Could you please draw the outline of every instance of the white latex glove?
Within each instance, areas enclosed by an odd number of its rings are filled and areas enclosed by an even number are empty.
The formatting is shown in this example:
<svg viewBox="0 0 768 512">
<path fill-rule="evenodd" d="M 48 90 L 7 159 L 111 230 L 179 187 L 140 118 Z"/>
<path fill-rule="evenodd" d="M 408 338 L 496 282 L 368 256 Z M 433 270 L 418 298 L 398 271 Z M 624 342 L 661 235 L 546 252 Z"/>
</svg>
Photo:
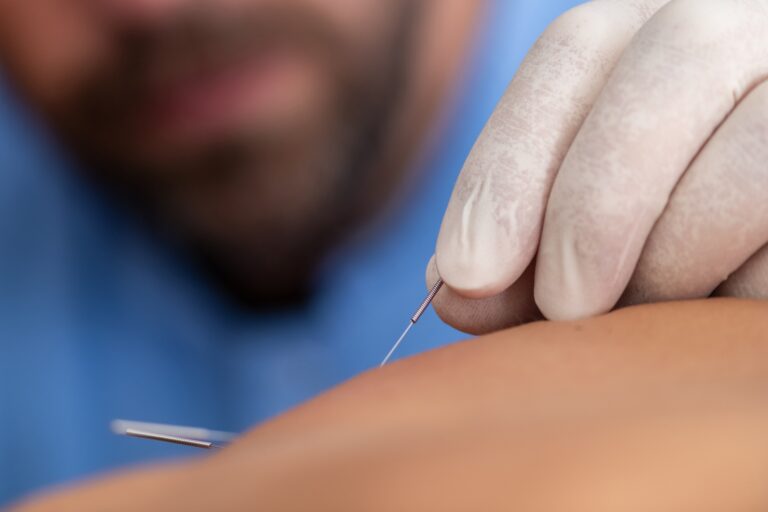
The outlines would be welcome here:
<svg viewBox="0 0 768 512">
<path fill-rule="evenodd" d="M 706 297 L 714 293 L 768 299 L 768 83 L 768 0 L 596 0 L 569 11 L 552 24 L 530 52 L 467 159 L 447 209 L 427 279 L 430 286 L 439 274 L 449 286 L 434 301 L 439 314 L 448 322 L 468 332 L 487 332 L 543 316 L 552 319 L 575 319 L 607 312 L 619 304 Z"/>
</svg>

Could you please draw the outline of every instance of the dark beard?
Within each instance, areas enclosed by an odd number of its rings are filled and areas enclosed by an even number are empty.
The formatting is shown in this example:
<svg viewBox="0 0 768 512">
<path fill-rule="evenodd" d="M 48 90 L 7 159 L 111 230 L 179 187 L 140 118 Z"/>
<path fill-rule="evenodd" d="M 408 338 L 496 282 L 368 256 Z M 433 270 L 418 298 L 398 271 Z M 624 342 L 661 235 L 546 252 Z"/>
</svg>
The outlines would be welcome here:
<svg viewBox="0 0 768 512">
<path fill-rule="evenodd" d="M 335 70 L 339 93 L 329 116 L 330 124 L 301 134 L 279 135 L 247 132 L 211 142 L 200 150 L 160 166 L 131 157 L 131 150 L 121 145 L 121 134 L 106 127 L 121 125 L 142 95 L 144 78 L 177 48 L 192 49 L 218 36 L 206 33 L 206 21 L 193 12 L 168 34 L 125 33 L 120 48 L 126 49 L 115 68 L 101 70 L 86 82 L 75 108 L 53 118 L 60 132 L 86 164 L 90 176 L 108 188 L 147 220 L 148 224 L 191 251 L 214 280 L 234 299 L 250 307 L 276 306 L 303 301 L 311 290 L 315 271 L 327 252 L 386 203 L 393 190 L 370 191 L 375 172 L 398 172 L 402 170 L 378 168 L 403 93 L 407 88 L 407 72 L 415 28 L 420 20 L 421 2 L 404 0 L 389 35 L 385 53 L 376 60 L 375 74 L 363 68 L 347 69 L 340 64 Z M 254 17 L 252 28 L 266 44 L 286 38 L 318 51 L 318 57 L 332 62 L 346 51 L 347 42 L 336 40 L 332 31 L 317 23 L 317 18 L 276 10 Z M 303 159 L 296 156 L 296 139 L 302 138 Z"/>
</svg>

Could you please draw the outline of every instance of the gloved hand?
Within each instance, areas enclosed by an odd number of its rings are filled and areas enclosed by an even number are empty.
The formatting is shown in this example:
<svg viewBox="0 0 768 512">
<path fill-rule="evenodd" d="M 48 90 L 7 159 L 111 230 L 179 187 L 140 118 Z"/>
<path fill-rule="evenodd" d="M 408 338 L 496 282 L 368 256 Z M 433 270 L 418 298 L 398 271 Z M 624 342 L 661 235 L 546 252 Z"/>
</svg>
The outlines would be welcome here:
<svg viewBox="0 0 768 512">
<path fill-rule="evenodd" d="M 547 29 L 525 60 L 466 161 L 451 198 L 428 272 L 428 286 L 434 283 L 438 272 L 448 285 L 434 302 L 438 312 L 446 321 L 467 332 L 487 332 L 544 316 L 550 319 L 575 319 L 607 312 L 619 304 L 697 298 L 718 294 L 768 298 L 768 83 L 768 0 L 594 0 L 564 14 Z"/>
</svg>

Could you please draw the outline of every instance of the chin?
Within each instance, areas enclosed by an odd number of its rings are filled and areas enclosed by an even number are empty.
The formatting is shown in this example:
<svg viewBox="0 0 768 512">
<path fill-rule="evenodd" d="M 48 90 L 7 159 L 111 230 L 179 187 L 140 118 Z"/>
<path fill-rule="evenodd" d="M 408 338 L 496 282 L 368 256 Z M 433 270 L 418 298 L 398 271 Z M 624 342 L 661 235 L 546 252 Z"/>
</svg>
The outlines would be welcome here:
<svg viewBox="0 0 768 512">
<path fill-rule="evenodd" d="M 307 243 L 305 249 L 299 249 L 298 242 L 294 248 L 278 247 L 270 247 L 269 243 L 263 243 L 256 247 L 239 247 L 191 246 L 190 248 L 197 257 L 203 272 L 223 297 L 243 308 L 254 310 L 284 309 L 301 306 L 311 298 L 315 285 L 318 269 L 326 252 L 322 247 Z"/>
</svg>

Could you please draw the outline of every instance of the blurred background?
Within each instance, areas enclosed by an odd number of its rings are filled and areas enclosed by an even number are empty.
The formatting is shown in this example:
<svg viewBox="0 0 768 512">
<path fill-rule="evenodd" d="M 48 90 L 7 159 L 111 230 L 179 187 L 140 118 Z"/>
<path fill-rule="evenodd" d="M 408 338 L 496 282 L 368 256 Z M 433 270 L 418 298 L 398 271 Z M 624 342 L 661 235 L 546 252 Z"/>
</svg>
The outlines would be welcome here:
<svg viewBox="0 0 768 512">
<path fill-rule="evenodd" d="M 455 178 L 471 146 L 529 47 L 549 22 L 577 1 L 450 0 L 326 1 L 45 0 L 26 2 L 0 1 L 0 438 L 0 504 L 37 488 L 136 462 L 197 454 L 191 449 L 113 436 L 108 423 L 119 418 L 242 431 L 378 364 L 425 295 L 424 273 Z M 430 311 L 413 331 L 398 358 L 467 337 L 445 325 Z"/>
</svg>

